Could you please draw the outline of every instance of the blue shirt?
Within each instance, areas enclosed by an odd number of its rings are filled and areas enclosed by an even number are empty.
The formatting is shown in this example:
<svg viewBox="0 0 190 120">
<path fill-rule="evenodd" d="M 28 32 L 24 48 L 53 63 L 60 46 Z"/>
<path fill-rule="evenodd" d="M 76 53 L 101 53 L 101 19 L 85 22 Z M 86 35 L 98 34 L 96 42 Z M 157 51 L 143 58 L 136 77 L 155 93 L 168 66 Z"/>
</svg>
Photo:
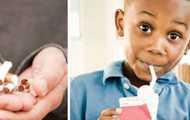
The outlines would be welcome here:
<svg viewBox="0 0 190 120">
<path fill-rule="evenodd" d="M 138 88 L 133 85 L 131 85 L 129 80 L 122 74 L 123 61 L 119 61 L 115 62 L 103 70 L 78 76 L 72 80 L 70 90 L 70 116 L 71 120 L 96 120 L 100 115 L 101 111 L 107 108 L 119 108 L 119 98 L 122 97 L 136 96 Z M 155 86 L 155 92 L 159 94 L 159 105 L 158 109 L 157 120 L 190 120 L 190 85 L 182 81 L 178 80 L 173 72 L 169 72 L 159 78 Z"/>
</svg>

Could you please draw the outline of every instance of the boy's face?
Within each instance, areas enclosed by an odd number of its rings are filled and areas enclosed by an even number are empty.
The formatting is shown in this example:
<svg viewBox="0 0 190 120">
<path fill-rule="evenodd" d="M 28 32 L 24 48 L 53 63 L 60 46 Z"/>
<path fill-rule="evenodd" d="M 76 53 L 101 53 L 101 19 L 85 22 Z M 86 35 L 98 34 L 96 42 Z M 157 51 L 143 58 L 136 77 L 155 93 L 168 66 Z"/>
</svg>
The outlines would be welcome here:
<svg viewBox="0 0 190 120">
<path fill-rule="evenodd" d="M 131 0 L 129 5 L 128 0 L 126 0 L 125 6 L 124 17 L 124 28 L 119 30 L 124 30 L 125 34 L 125 54 L 129 64 L 139 79 L 150 80 L 151 78 L 148 67 L 149 64 L 153 65 L 155 69 L 157 76 L 163 75 L 165 73 L 169 71 L 179 62 L 183 55 L 188 45 L 190 37 L 190 1 L 180 0 Z M 118 24 L 121 20 L 118 20 Z"/>
</svg>

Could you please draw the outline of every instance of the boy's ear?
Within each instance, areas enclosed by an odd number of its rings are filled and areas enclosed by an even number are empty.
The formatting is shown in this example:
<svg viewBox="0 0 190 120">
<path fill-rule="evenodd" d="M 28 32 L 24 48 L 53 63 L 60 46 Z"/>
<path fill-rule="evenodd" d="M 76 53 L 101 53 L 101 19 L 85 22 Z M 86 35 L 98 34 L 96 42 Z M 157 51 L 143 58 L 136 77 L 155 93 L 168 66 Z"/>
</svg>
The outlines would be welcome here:
<svg viewBox="0 0 190 120">
<path fill-rule="evenodd" d="M 189 48 L 187 48 L 189 51 L 190 47 L 190 39 L 187 47 Z"/>
<path fill-rule="evenodd" d="M 187 47 L 187 51 L 190 50 L 190 39 Z"/>
<path fill-rule="evenodd" d="M 117 32 L 117 34 L 119 37 L 123 37 L 124 35 L 124 11 L 120 9 L 117 9 L 115 13 L 115 24 Z"/>
<path fill-rule="evenodd" d="M 187 55 L 188 50 L 190 50 L 190 39 L 189 42 L 185 50 L 185 53 L 183 54 Z"/>
</svg>

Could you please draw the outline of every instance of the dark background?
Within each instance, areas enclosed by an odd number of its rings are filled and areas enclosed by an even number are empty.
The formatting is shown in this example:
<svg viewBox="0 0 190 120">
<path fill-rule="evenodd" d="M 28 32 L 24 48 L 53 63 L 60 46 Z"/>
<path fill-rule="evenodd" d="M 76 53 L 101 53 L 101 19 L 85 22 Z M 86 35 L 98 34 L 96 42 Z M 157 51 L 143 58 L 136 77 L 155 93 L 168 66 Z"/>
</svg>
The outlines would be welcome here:
<svg viewBox="0 0 190 120">
<path fill-rule="evenodd" d="M 14 62 L 14 67 L 13 69 L 14 71 L 21 61 L 30 53 L 41 46 L 48 43 L 57 43 L 61 45 L 65 48 L 67 48 L 67 0 L 0 0 L 0 52 L 3 58 Z"/>
<path fill-rule="evenodd" d="M 56 43 L 61 45 L 67 49 L 67 0 L 0 0 L 0 54 L 5 60 L 9 60 L 13 62 L 13 67 L 12 71 L 14 72 L 24 58 L 32 52 L 41 46 L 48 43 Z M 66 120 L 67 116 L 67 99 L 66 95 L 61 106 L 57 109 L 51 113 L 47 115 L 47 117 L 43 120 Z"/>
</svg>

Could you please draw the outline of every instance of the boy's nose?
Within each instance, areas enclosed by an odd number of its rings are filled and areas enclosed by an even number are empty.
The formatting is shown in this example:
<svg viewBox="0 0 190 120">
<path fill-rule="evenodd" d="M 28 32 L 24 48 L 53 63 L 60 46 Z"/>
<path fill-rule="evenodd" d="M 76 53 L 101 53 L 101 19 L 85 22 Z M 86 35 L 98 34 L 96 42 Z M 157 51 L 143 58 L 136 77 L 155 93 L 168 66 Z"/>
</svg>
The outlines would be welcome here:
<svg viewBox="0 0 190 120">
<path fill-rule="evenodd" d="M 147 49 L 148 52 L 152 54 L 157 55 L 163 56 L 166 55 L 166 49 L 165 45 L 168 43 L 165 42 L 165 38 L 158 38 L 160 39 L 156 39 L 152 40 L 151 44 L 150 45 Z"/>
</svg>

